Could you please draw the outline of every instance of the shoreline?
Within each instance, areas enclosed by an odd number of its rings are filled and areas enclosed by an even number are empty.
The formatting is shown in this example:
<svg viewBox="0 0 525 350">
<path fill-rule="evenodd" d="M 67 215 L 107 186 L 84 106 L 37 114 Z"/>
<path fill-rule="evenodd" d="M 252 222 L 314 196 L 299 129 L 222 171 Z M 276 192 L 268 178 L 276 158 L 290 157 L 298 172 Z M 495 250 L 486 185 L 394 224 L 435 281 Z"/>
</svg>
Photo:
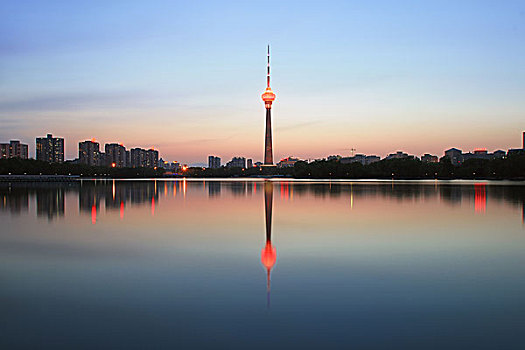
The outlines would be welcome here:
<svg viewBox="0 0 525 350">
<path fill-rule="evenodd" d="M 339 183 L 350 182 L 358 182 L 360 183 L 373 182 L 383 183 L 388 182 L 411 183 L 409 182 L 428 183 L 469 183 L 490 182 L 494 184 L 505 182 L 511 184 L 525 185 L 525 179 L 521 178 L 513 179 L 475 178 L 477 179 L 447 178 L 437 178 L 433 179 L 423 178 L 352 178 L 300 178 L 277 176 L 235 177 L 157 177 L 82 177 L 78 175 L 0 175 L 0 183 L 23 182 L 70 182 L 93 181 L 112 181 L 116 180 L 121 181 L 211 181 L 215 182 L 224 181 L 272 181 L 309 182 L 321 182 L 326 183 L 335 182 Z"/>
</svg>

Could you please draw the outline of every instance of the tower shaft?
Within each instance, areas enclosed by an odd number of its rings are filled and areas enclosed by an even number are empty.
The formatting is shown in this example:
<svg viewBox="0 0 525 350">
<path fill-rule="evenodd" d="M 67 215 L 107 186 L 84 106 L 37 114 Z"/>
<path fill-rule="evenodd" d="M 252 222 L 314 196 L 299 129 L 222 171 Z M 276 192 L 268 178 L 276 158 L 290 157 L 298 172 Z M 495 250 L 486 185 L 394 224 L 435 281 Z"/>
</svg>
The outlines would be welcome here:
<svg viewBox="0 0 525 350">
<path fill-rule="evenodd" d="M 273 158 L 272 137 L 271 115 L 271 106 L 270 108 L 266 108 L 266 125 L 265 142 L 265 146 L 264 165 L 273 165 Z"/>
<path fill-rule="evenodd" d="M 273 166 L 273 152 L 272 139 L 271 116 L 271 110 L 272 104 L 275 99 L 275 95 L 271 89 L 270 84 L 270 49 L 268 44 L 267 65 L 267 86 L 265 91 L 262 95 L 262 98 L 265 104 L 266 112 L 266 121 L 265 142 L 264 165 L 269 166 Z"/>
</svg>

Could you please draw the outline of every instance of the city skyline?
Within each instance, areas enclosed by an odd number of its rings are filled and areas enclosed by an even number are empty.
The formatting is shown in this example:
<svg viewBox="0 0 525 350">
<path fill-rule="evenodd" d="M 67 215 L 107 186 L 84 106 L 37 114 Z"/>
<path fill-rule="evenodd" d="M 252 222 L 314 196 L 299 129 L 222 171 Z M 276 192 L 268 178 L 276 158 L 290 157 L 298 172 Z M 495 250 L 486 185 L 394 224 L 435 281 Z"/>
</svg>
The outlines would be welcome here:
<svg viewBox="0 0 525 350">
<path fill-rule="evenodd" d="M 28 145 L 15 138 L 10 140 L 10 143 L 0 143 L 2 147 L 0 158 L 15 158 L 43 160 L 51 163 L 56 162 L 73 161 L 93 165 L 104 165 L 116 167 L 148 167 L 152 168 L 157 166 L 161 167 L 168 164 L 181 164 L 178 160 L 164 159 L 158 150 L 153 147 L 146 149 L 139 147 L 126 148 L 122 143 L 108 142 L 104 144 L 105 153 L 99 150 L 103 144 L 94 139 L 78 142 L 78 158 L 64 159 L 64 138 L 53 138 L 51 133 L 44 137 L 35 137 L 36 153 L 33 155 L 28 152 Z M 323 160 L 340 160 L 347 163 L 356 161 L 367 164 L 385 159 L 389 159 L 413 157 L 424 162 L 438 162 L 442 153 L 444 158 L 447 154 L 452 161 L 455 158 L 448 153 L 455 150 L 460 155 L 464 154 L 467 158 L 483 158 L 488 159 L 501 158 L 508 154 L 525 150 L 525 130 L 521 136 L 522 143 L 520 147 L 501 149 L 491 150 L 485 147 L 480 147 L 464 152 L 456 147 L 451 147 L 436 154 L 425 153 L 420 155 L 397 150 L 382 157 L 374 154 L 367 154 L 356 152 L 356 149 L 350 149 L 350 155 L 336 154 L 325 155 L 318 158 L 304 158 L 289 156 L 281 159 L 273 165 L 288 167 L 300 160 L 308 161 Z M 219 168 L 223 165 L 227 167 L 248 167 L 266 165 L 256 159 L 241 156 L 235 152 L 230 161 L 221 165 L 221 157 L 208 155 L 208 162 L 190 163 L 189 166 Z M 145 162 L 146 156 L 135 155 L 136 160 L 132 161 L 133 152 L 140 152 L 145 153 L 154 152 L 156 160 Z M 96 152 L 91 161 L 83 160 L 81 155 L 86 153 Z M 92 145 L 97 149 L 82 151 L 82 145 Z M 55 145 L 43 146 L 42 142 L 47 143 L 53 141 L 59 143 Z M 50 152 L 54 152 L 57 158 L 53 159 Z M 245 165 L 238 166 L 240 160 Z M 271 124 L 270 126 L 270 135 L 271 140 Z M 268 123 L 268 111 L 266 119 Z M 172 165 L 166 167 L 171 169 Z M 269 87 L 263 96 L 268 92 Z M 267 152 L 265 147 L 265 157 Z M 144 165 L 139 165 L 144 161 Z M 43 147 L 47 148 L 44 152 Z M 98 159 L 99 155 L 103 158 Z M 272 150 L 270 146 L 270 155 Z"/>
<path fill-rule="evenodd" d="M 101 144 L 115 142 L 126 144 L 130 148 L 150 145 L 161 151 L 164 158 L 187 163 L 205 163 L 209 152 L 220 154 L 225 160 L 239 154 L 239 148 L 248 159 L 260 160 L 264 125 L 261 121 L 259 95 L 263 50 L 269 41 L 276 53 L 272 63 L 275 74 L 273 82 L 280 94 L 278 107 L 274 108 L 273 133 L 274 159 L 280 159 L 292 155 L 305 159 L 337 154 L 347 155 L 353 147 L 360 153 L 384 156 L 396 150 L 417 154 L 437 154 L 450 147 L 472 150 L 481 147 L 491 150 L 517 148 L 521 142 L 516 133 L 523 130 L 525 75 L 522 62 L 525 52 L 521 40 L 525 32 L 523 21 L 525 5 L 514 1 L 495 4 L 488 2 L 448 2 L 437 4 L 414 4 L 404 1 L 394 4 L 350 4 L 339 2 L 304 4 L 269 2 L 276 14 L 268 18 L 257 4 L 209 3 L 205 6 L 192 4 L 126 4 L 128 11 L 121 13 L 120 6 L 101 3 L 65 6 L 58 2 L 26 2 L 22 4 L 7 0 L 2 6 L 10 16 L 3 22 L 0 54 L 2 81 L 0 85 L 0 139 L 8 140 L 14 137 L 29 145 L 29 154 L 34 157 L 34 136 L 52 133 L 65 138 L 65 159 L 74 159 L 78 142 L 95 137 Z"/>
</svg>

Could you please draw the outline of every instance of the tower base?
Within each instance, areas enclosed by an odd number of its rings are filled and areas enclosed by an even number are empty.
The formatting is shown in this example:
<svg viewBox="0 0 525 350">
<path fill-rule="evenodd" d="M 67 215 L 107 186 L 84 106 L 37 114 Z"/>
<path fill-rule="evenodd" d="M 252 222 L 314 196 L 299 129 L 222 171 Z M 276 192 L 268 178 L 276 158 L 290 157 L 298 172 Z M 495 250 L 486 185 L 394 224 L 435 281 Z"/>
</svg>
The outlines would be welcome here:
<svg viewBox="0 0 525 350">
<path fill-rule="evenodd" d="M 276 175 L 277 173 L 277 166 L 275 165 L 261 165 L 261 175 Z"/>
</svg>

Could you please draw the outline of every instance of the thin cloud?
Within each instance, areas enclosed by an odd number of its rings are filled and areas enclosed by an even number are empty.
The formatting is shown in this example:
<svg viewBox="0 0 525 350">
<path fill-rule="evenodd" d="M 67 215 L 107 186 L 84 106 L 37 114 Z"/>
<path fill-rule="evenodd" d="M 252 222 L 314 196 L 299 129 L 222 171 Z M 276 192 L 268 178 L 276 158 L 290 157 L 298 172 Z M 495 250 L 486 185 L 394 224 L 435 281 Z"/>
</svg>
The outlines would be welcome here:
<svg viewBox="0 0 525 350">
<path fill-rule="evenodd" d="M 37 111 L 41 112 L 50 111 L 62 111 L 79 110 L 99 108 L 122 108 L 131 106 L 143 106 L 149 104 L 143 93 L 135 92 L 103 93 L 96 92 L 92 93 L 83 93 L 61 94 L 37 96 L 19 99 L 8 99 L 0 100 L 0 112 L 18 113 L 23 112 L 32 112 Z"/>
</svg>

